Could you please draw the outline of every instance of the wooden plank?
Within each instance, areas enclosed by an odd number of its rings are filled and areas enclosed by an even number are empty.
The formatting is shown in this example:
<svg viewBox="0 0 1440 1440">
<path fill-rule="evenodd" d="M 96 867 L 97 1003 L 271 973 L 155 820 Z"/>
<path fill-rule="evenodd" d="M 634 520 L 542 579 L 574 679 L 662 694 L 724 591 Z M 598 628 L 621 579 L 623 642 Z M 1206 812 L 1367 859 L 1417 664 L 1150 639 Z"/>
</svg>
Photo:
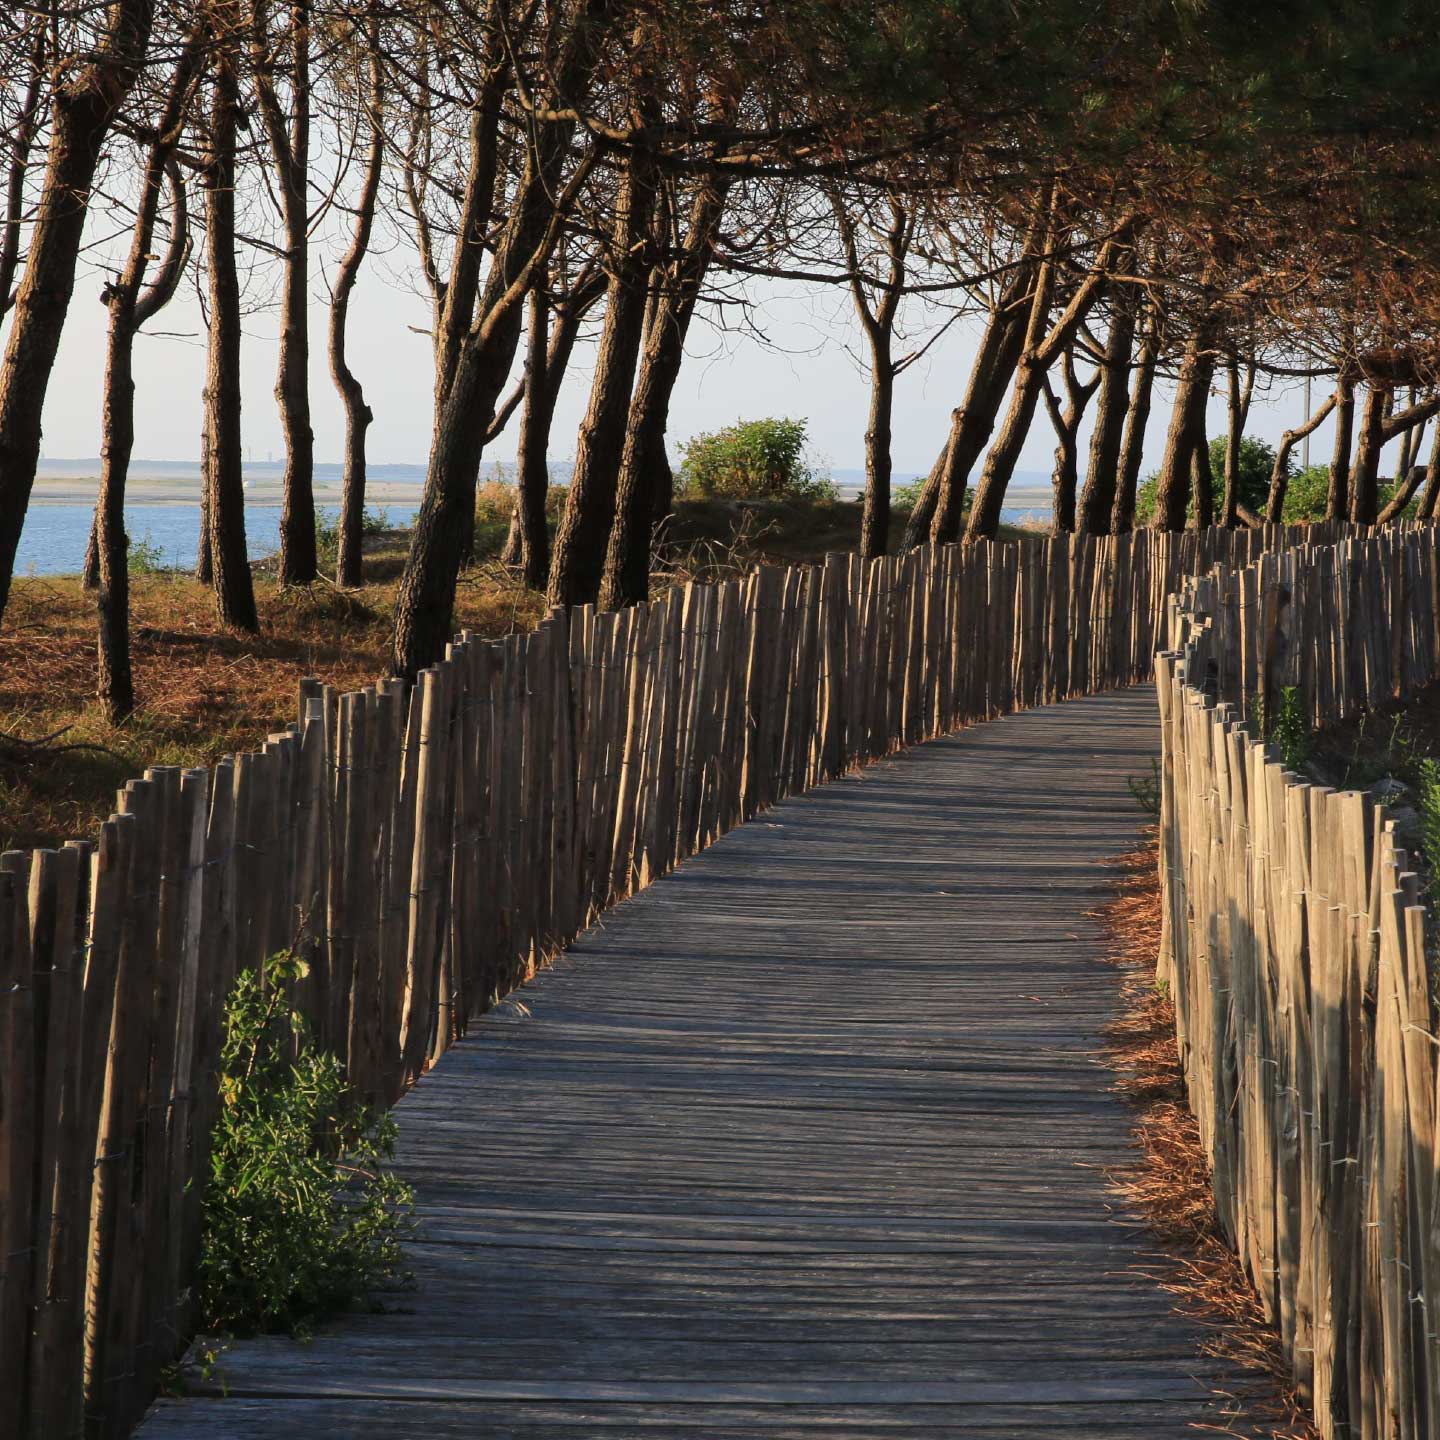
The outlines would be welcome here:
<svg viewBox="0 0 1440 1440">
<path fill-rule="evenodd" d="M 619 907 L 548 970 L 481 1019 L 401 1103 L 400 1171 L 419 1188 L 424 1237 L 411 1251 L 420 1287 L 379 1316 L 345 1319 L 300 1349 L 279 1341 L 245 1342 L 219 1365 L 230 1394 L 184 1405 L 186 1434 L 226 1436 L 261 1400 L 266 1424 L 340 1436 L 398 1396 L 416 1417 L 443 1400 L 455 1425 L 533 1424 L 635 1432 L 778 1436 L 792 1423 L 835 1435 L 882 1422 L 888 1435 L 946 1433 L 961 1413 L 1002 1433 L 1112 1434 L 1114 1416 L 1144 1435 L 1181 1434 L 1235 1406 L 1244 1378 L 1198 1354 L 1198 1332 L 1142 1273 L 1154 1260 L 1148 1232 L 1118 1215 L 1102 1167 L 1126 1154 L 1127 1115 L 1094 1069 L 1114 988 L 1089 911 L 1107 879 L 1099 860 L 1132 842 L 1140 820 L 1124 783 L 1152 742 L 1148 697 L 1139 693 L 1054 707 L 917 748 L 860 776 L 778 804 Z M 1031 760 L 1000 792 L 984 780 L 1019 745 Z M 931 703 L 922 675 L 905 714 L 917 726 Z M 789 733 L 761 727 L 753 760 Z M 141 1433 L 163 1435 L 175 1419 L 162 1407 Z M 798 624 L 779 644 L 804 652 Z"/>
</svg>

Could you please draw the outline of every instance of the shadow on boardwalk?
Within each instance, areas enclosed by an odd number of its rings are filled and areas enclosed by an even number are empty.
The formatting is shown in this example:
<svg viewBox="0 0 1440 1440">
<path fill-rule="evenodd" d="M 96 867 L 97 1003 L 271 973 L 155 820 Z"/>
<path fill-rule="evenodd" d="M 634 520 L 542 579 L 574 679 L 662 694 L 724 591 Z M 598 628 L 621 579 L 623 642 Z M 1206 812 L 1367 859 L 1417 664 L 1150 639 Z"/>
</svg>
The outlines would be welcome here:
<svg viewBox="0 0 1440 1440">
<path fill-rule="evenodd" d="M 1115 1211 L 1104 1168 L 1128 1160 L 1128 1117 L 1100 1065 L 1117 986 L 1090 918 L 1107 876 L 1099 861 L 1133 846 L 1143 818 L 1125 785 L 1158 748 L 1153 693 L 1143 689 L 1031 711 L 942 740 L 768 811 L 614 912 L 559 962 L 482 1021 L 399 1106 L 402 1169 L 417 1188 L 424 1238 L 411 1249 L 417 1285 L 381 1314 L 348 1317 L 305 1345 L 271 1338 L 225 1351 L 206 1393 L 156 1405 L 141 1432 L 145 1440 L 247 1440 L 270 1436 L 578 1440 L 580 1436 L 707 1437 L 1180 1437 L 1229 1424 L 1248 1382 L 1199 1352 L 1200 1333 L 1143 1274 L 1153 1258 L 1149 1232 Z"/>
</svg>

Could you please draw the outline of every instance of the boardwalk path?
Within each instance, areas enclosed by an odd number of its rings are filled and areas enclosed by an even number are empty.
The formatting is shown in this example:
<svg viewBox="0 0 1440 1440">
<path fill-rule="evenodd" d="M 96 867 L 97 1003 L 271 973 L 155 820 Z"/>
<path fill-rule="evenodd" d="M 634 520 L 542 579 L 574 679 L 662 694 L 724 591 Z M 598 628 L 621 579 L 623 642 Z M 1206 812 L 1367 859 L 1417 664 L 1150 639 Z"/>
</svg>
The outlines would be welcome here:
<svg viewBox="0 0 1440 1440">
<path fill-rule="evenodd" d="M 1125 785 L 1157 749 L 1153 696 L 1144 689 L 1035 711 L 933 743 L 768 812 L 626 905 L 473 1031 L 400 1106 L 403 1167 L 418 1189 L 425 1239 L 412 1252 L 418 1287 L 387 1314 L 349 1318 L 305 1347 L 274 1339 L 241 1345 L 221 1360 L 230 1396 L 162 1403 L 142 1430 L 143 1440 L 320 1437 L 706 1440 L 725 1437 L 1177 1437 L 1217 1425 L 1243 1380 L 1199 1352 L 1197 1331 L 1139 1271 L 1154 1259 L 1146 1231 L 1113 1215 L 1103 1167 L 1127 1160 L 1127 1117 L 1096 1057 L 1117 990 L 1089 918 L 1107 876 L 1097 862 L 1131 846 L 1143 820 Z"/>
</svg>

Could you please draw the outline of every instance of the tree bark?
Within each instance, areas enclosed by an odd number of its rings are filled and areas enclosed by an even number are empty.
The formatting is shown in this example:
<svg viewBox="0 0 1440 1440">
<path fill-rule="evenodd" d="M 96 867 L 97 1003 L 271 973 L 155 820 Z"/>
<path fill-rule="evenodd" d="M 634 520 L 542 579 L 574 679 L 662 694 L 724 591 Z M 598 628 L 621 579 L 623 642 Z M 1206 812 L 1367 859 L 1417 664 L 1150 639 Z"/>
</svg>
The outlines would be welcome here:
<svg viewBox="0 0 1440 1440">
<path fill-rule="evenodd" d="M 1047 371 L 1071 341 L 1090 309 L 1100 297 L 1117 249 L 1128 248 L 1132 219 L 1104 242 L 1089 273 L 1085 276 L 1054 326 L 1046 333 L 1054 285 L 1052 260 L 1046 259 L 1039 265 L 1024 348 L 1017 370 L 1006 419 L 987 456 L 965 533 L 966 544 L 996 537 L 1004 495 L 1030 427 Z"/>
<path fill-rule="evenodd" d="M 209 441 L 208 402 L 205 392 L 202 392 L 202 420 L 200 440 L 200 490 L 201 500 L 195 576 L 198 582 L 206 587 L 213 585 L 212 540 L 212 529 L 210 521 L 211 469 L 209 459 Z"/>
<path fill-rule="evenodd" d="M 1208 441 L 1202 428 L 1191 452 L 1190 464 L 1191 480 L 1191 508 L 1193 512 L 1194 528 L 1202 531 L 1209 528 L 1215 523 L 1214 504 L 1214 480 L 1210 457 Z"/>
<path fill-rule="evenodd" d="M 1396 479 L 1394 493 L 1379 513 L 1375 524 L 1386 525 L 1403 518 L 1403 512 L 1415 496 L 1429 473 L 1428 466 L 1413 465 Z"/>
<path fill-rule="evenodd" d="M 290 88 L 288 117 L 274 88 L 272 66 L 269 59 L 268 6 L 256 0 L 254 46 L 257 99 L 273 157 L 282 214 L 285 252 L 282 261 L 279 352 L 275 393 L 286 452 L 280 528 L 279 577 L 283 586 L 313 583 L 318 574 L 313 486 L 314 444 L 309 395 L 309 328 L 308 324 L 309 236 L 308 186 L 310 137 L 310 0 L 292 0 L 289 13 Z M 347 406 L 347 445 L 352 421 Z"/>
<path fill-rule="evenodd" d="M 637 148 L 628 155 L 617 198 L 605 315 L 587 411 L 579 428 L 574 469 L 552 559 L 548 591 L 550 604 L 567 606 L 595 603 L 599 596 L 609 535 L 613 523 L 626 426 L 645 320 L 649 274 L 648 239 L 656 192 L 654 154 Z"/>
<path fill-rule="evenodd" d="M 557 390 L 551 386 L 549 368 L 550 333 L 548 303 L 542 291 L 532 290 L 528 299 L 527 352 L 525 390 L 517 454 L 516 504 L 511 527 L 515 550 L 501 558 L 521 565 L 526 586 L 540 589 L 548 582 L 549 544 L 546 510 L 549 485 L 548 460 L 548 441 Z"/>
<path fill-rule="evenodd" d="M 103 146 L 117 112 L 133 84 L 148 46 L 154 15 L 154 0 L 115 0 L 105 36 L 92 57 L 58 85 L 51 101 L 51 134 L 44 181 L 0 371 L 0 621 L 7 605 L 15 560 L 39 457 L 43 406 L 71 296 L 91 190 Z"/>
<path fill-rule="evenodd" d="M 1437 428 L 1425 472 L 1424 489 L 1416 517 L 1423 521 L 1431 521 L 1436 518 L 1437 504 L 1440 500 L 1440 428 Z"/>
<path fill-rule="evenodd" d="M 1086 481 L 1078 519 L 1080 530 L 1095 534 L 1109 534 L 1119 486 L 1120 456 L 1129 398 L 1128 393 L 1136 324 L 1135 310 L 1128 299 L 1118 303 L 1112 315 L 1101 368 L 1095 421 L 1091 436 Z"/>
<path fill-rule="evenodd" d="M 1062 407 L 1046 375 L 1043 381 L 1043 393 L 1057 439 L 1052 476 L 1052 529 L 1055 534 L 1070 534 L 1076 530 L 1078 477 L 1078 431 L 1088 404 L 1100 382 L 1099 370 L 1084 384 L 1079 383 L 1075 373 L 1072 348 L 1066 351 L 1062 359 L 1062 374 L 1067 403 Z"/>
<path fill-rule="evenodd" d="M 26 93 L 21 103 L 10 145 L 10 159 L 6 174 L 6 198 L 3 227 L 0 231 L 0 320 L 10 311 L 16 300 L 15 279 L 19 262 L 21 237 L 25 208 L 25 184 L 42 102 L 45 71 L 46 27 L 42 17 L 33 21 L 34 35 Z"/>
<path fill-rule="evenodd" d="M 351 243 L 339 265 L 332 296 L 329 327 L 329 362 L 332 379 L 342 402 L 345 419 L 345 445 L 341 504 L 338 530 L 336 582 L 342 588 L 356 588 L 363 583 L 363 521 L 367 479 L 366 436 L 374 414 L 366 402 L 363 387 L 348 363 L 346 347 L 349 302 L 368 248 L 384 166 L 384 83 L 377 22 L 372 15 L 367 30 L 369 57 L 369 102 L 366 106 L 371 136 L 364 177 L 356 204 Z"/>
<path fill-rule="evenodd" d="M 840 198 L 833 203 L 845 244 L 854 299 L 871 350 L 871 398 L 865 439 L 866 461 L 866 485 L 861 521 L 860 558 L 870 560 L 886 555 L 889 543 L 892 465 L 891 447 L 894 385 L 898 369 L 892 358 L 894 328 L 905 283 L 905 264 L 913 220 L 893 195 L 890 202 L 891 222 L 885 237 L 888 273 L 877 305 L 871 303 L 862 279 L 853 226 Z"/>
<path fill-rule="evenodd" d="M 670 513 L 673 497 L 673 478 L 665 448 L 671 397 L 681 369 L 686 336 L 713 253 L 728 188 L 724 183 L 706 180 L 692 203 L 686 239 L 678 258 L 660 274 L 643 342 L 639 369 L 629 410 L 618 481 L 615 515 L 609 538 L 599 603 L 608 610 L 642 602 L 647 598 L 655 527 Z"/>
<path fill-rule="evenodd" d="M 248 632 L 258 632 L 259 626 L 244 526 L 240 380 L 241 302 L 236 264 L 235 215 L 236 140 L 240 102 L 239 89 L 230 58 L 222 50 L 216 61 L 211 119 L 204 158 L 207 221 L 206 254 L 209 279 L 209 333 L 205 398 L 208 466 L 210 554 L 217 614 L 223 624 Z"/>
<path fill-rule="evenodd" d="M 1148 421 L 1161 340 L 1159 315 L 1149 306 L 1149 321 L 1142 338 L 1131 388 L 1120 455 L 1119 472 L 1110 529 L 1116 535 L 1131 533 L 1133 528 L 1145 434 Z"/>
<path fill-rule="evenodd" d="M 1368 390 L 1358 432 L 1355 456 L 1350 475 L 1350 520 L 1356 524 L 1373 525 L 1376 520 L 1378 504 L 1378 470 L 1380 454 L 1384 441 L 1383 433 L 1387 402 L 1392 392 L 1384 385 L 1371 385 Z"/>
<path fill-rule="evenodd" d="M 1317 428 L 1337 405 L 1338 391 L 1331 396 L 1300 426 L 1283 432 L 1277 451 L 1270 481 L 1265 518 L 1270 523 L 1282 522 L 1289 477 L 1289 459 L 1294 446 Z"/>
<path fill-rule="evenodd" d="M 1252 400 L 1256 367 L 1252 358 L 1248 363 L 1245 380 L 1241 382 L 1238 358 L 1232 355 L 1227 362 L 1227 428 L 1224 467 L 1224 489 L 1219 523 L 1226 528 L 1235 528 L 1238 521 L 1239 494 L 1238 489 L 1242 442 Z"/>
<path fill-rule="evenodd" d="M 866 488 L 863 506 L 859 554 L 866 560 L 878 558 L 887 553 L 889 540 L 892 466 L 891 445 L 895 369 L 887 354 L 872 356 L 871 397 L 865 440 L 866 468 Z"/>
<path fill-rule="evenodd" d="M 1414 447 L 1423 436 L 1424 421 L 1416 428 L 1407 428 L 1400 436 L 1400 449 L 1395 472 L 1397 486 L 1404 478 L 1408 477 L 1411 469 L 1411 459 Z M 1413 408 L 1416 403 L 1416 389 L 1412 385 L 1408 391 L 1408 405 Z"/>
<path fill-rule="evenodd" d="M 955 543 L 960 537 L 968 477 L 989 441 L 1025 345 L 1029 308 L 1026 301 L 1035 278 L 1035 265 L 1027 263 L 1018 267 L 986 325 L 961 405 L 952 412 L 949 435 L 909 521 L 903 544 L 908 550 L 928 541 L 935 544 Z"/>
<path fill-rule="evenodd" d="M 200 52 L 193 41 L 183 54 L 146 164 L 129 257 L 119 281 L 105 291 L 111 314 L 103 402 L 100 495 L 93 532 L 97 549 L 98 670 L 97 693 L 112 724 L 129 717 L 135 706 L 129 626 L 128 543 L 124 525 L 125 491 L 134 438 L 133 348 L 135 335 L 176 293 L 191 251 L 184 180 L 172 157 Z M 167 174 L 172 205 L 171 235 L 165 256 L 152 286 L 141 292 L 157 220 L 160 186 Z"/>
<path fill-rule="evenodd" d="M 1354 399 L 1355 383 L 1352 377 L 1342 371 L 1338 377 L 1337 386 L 1335 437 L 1327 491 L 1326 520 L 1345 519 L 1349 512 L 1349 480 L 1354 419 Z"/>
<path fill-rule="evenodd" d="M 397 600 L 391 672 L 412 681 L 419 670 L 441 656 L 450 633 L 456 585 L 463 556 L 466 518 L 473 524 L 476 484 L 485 435 L 518 346 L 524 297 L 548 261 L 566 215 L 589 174 L 598 153 L 592 142 L 567 181 L 560 183 L 574 132 L 573 122 L 548 122 L 529 148 L 512 208 L 472 319 L 457 350 L 452 378 L 438 406 L 425 490 Z M 592 30 L 605 14 L 605 0 L 587 0 L 575 29 L 575 38 L 560 66 L 560 92 L 578 94 L 593 58 L 589 42 Z"/>
<path fill-rule="evenodd" d="M 1154 528 L 1179 532 L 1186 527 L 1187 503 L 1192 497 L 1195 450 L 1205 444 L 1205 416 L 1214 364 L 1209 323 L 1197 327 L 1187 344 L 1181 366 L 1167 438 L 1167 444 L 1158 479 Z"/>
</svg>

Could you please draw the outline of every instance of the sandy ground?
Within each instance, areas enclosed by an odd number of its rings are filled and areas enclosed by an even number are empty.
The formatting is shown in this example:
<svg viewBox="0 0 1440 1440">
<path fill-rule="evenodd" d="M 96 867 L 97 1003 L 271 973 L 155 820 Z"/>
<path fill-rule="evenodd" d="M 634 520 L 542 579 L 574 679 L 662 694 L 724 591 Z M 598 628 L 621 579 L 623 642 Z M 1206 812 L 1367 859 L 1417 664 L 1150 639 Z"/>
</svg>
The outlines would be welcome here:
<svg viewBox="0 0 1440 1440">
<path fill-rule="evenodd" d="M 154 504 L 199 504 L 199 474 L 159 475 L 133 471 L 126 482 L 126 506 Z M 48 471 L 37 475 L 31 497 L 31 504 L 93 504 L 98 490 L 97 473 Z M 381 476 L 368 479 L 365 496 L 368 504 L 419 504 L 422 486 L 412 480 L 390 480 Z M 281 504 L 282 493 L 280 476 L 247 478 L 245 489 L 247 501 L 256 504 Z M 341 480 L 317 475 L 314 482 L 315 503 L 328 506 L 341 502 Z"/>
</svg>

